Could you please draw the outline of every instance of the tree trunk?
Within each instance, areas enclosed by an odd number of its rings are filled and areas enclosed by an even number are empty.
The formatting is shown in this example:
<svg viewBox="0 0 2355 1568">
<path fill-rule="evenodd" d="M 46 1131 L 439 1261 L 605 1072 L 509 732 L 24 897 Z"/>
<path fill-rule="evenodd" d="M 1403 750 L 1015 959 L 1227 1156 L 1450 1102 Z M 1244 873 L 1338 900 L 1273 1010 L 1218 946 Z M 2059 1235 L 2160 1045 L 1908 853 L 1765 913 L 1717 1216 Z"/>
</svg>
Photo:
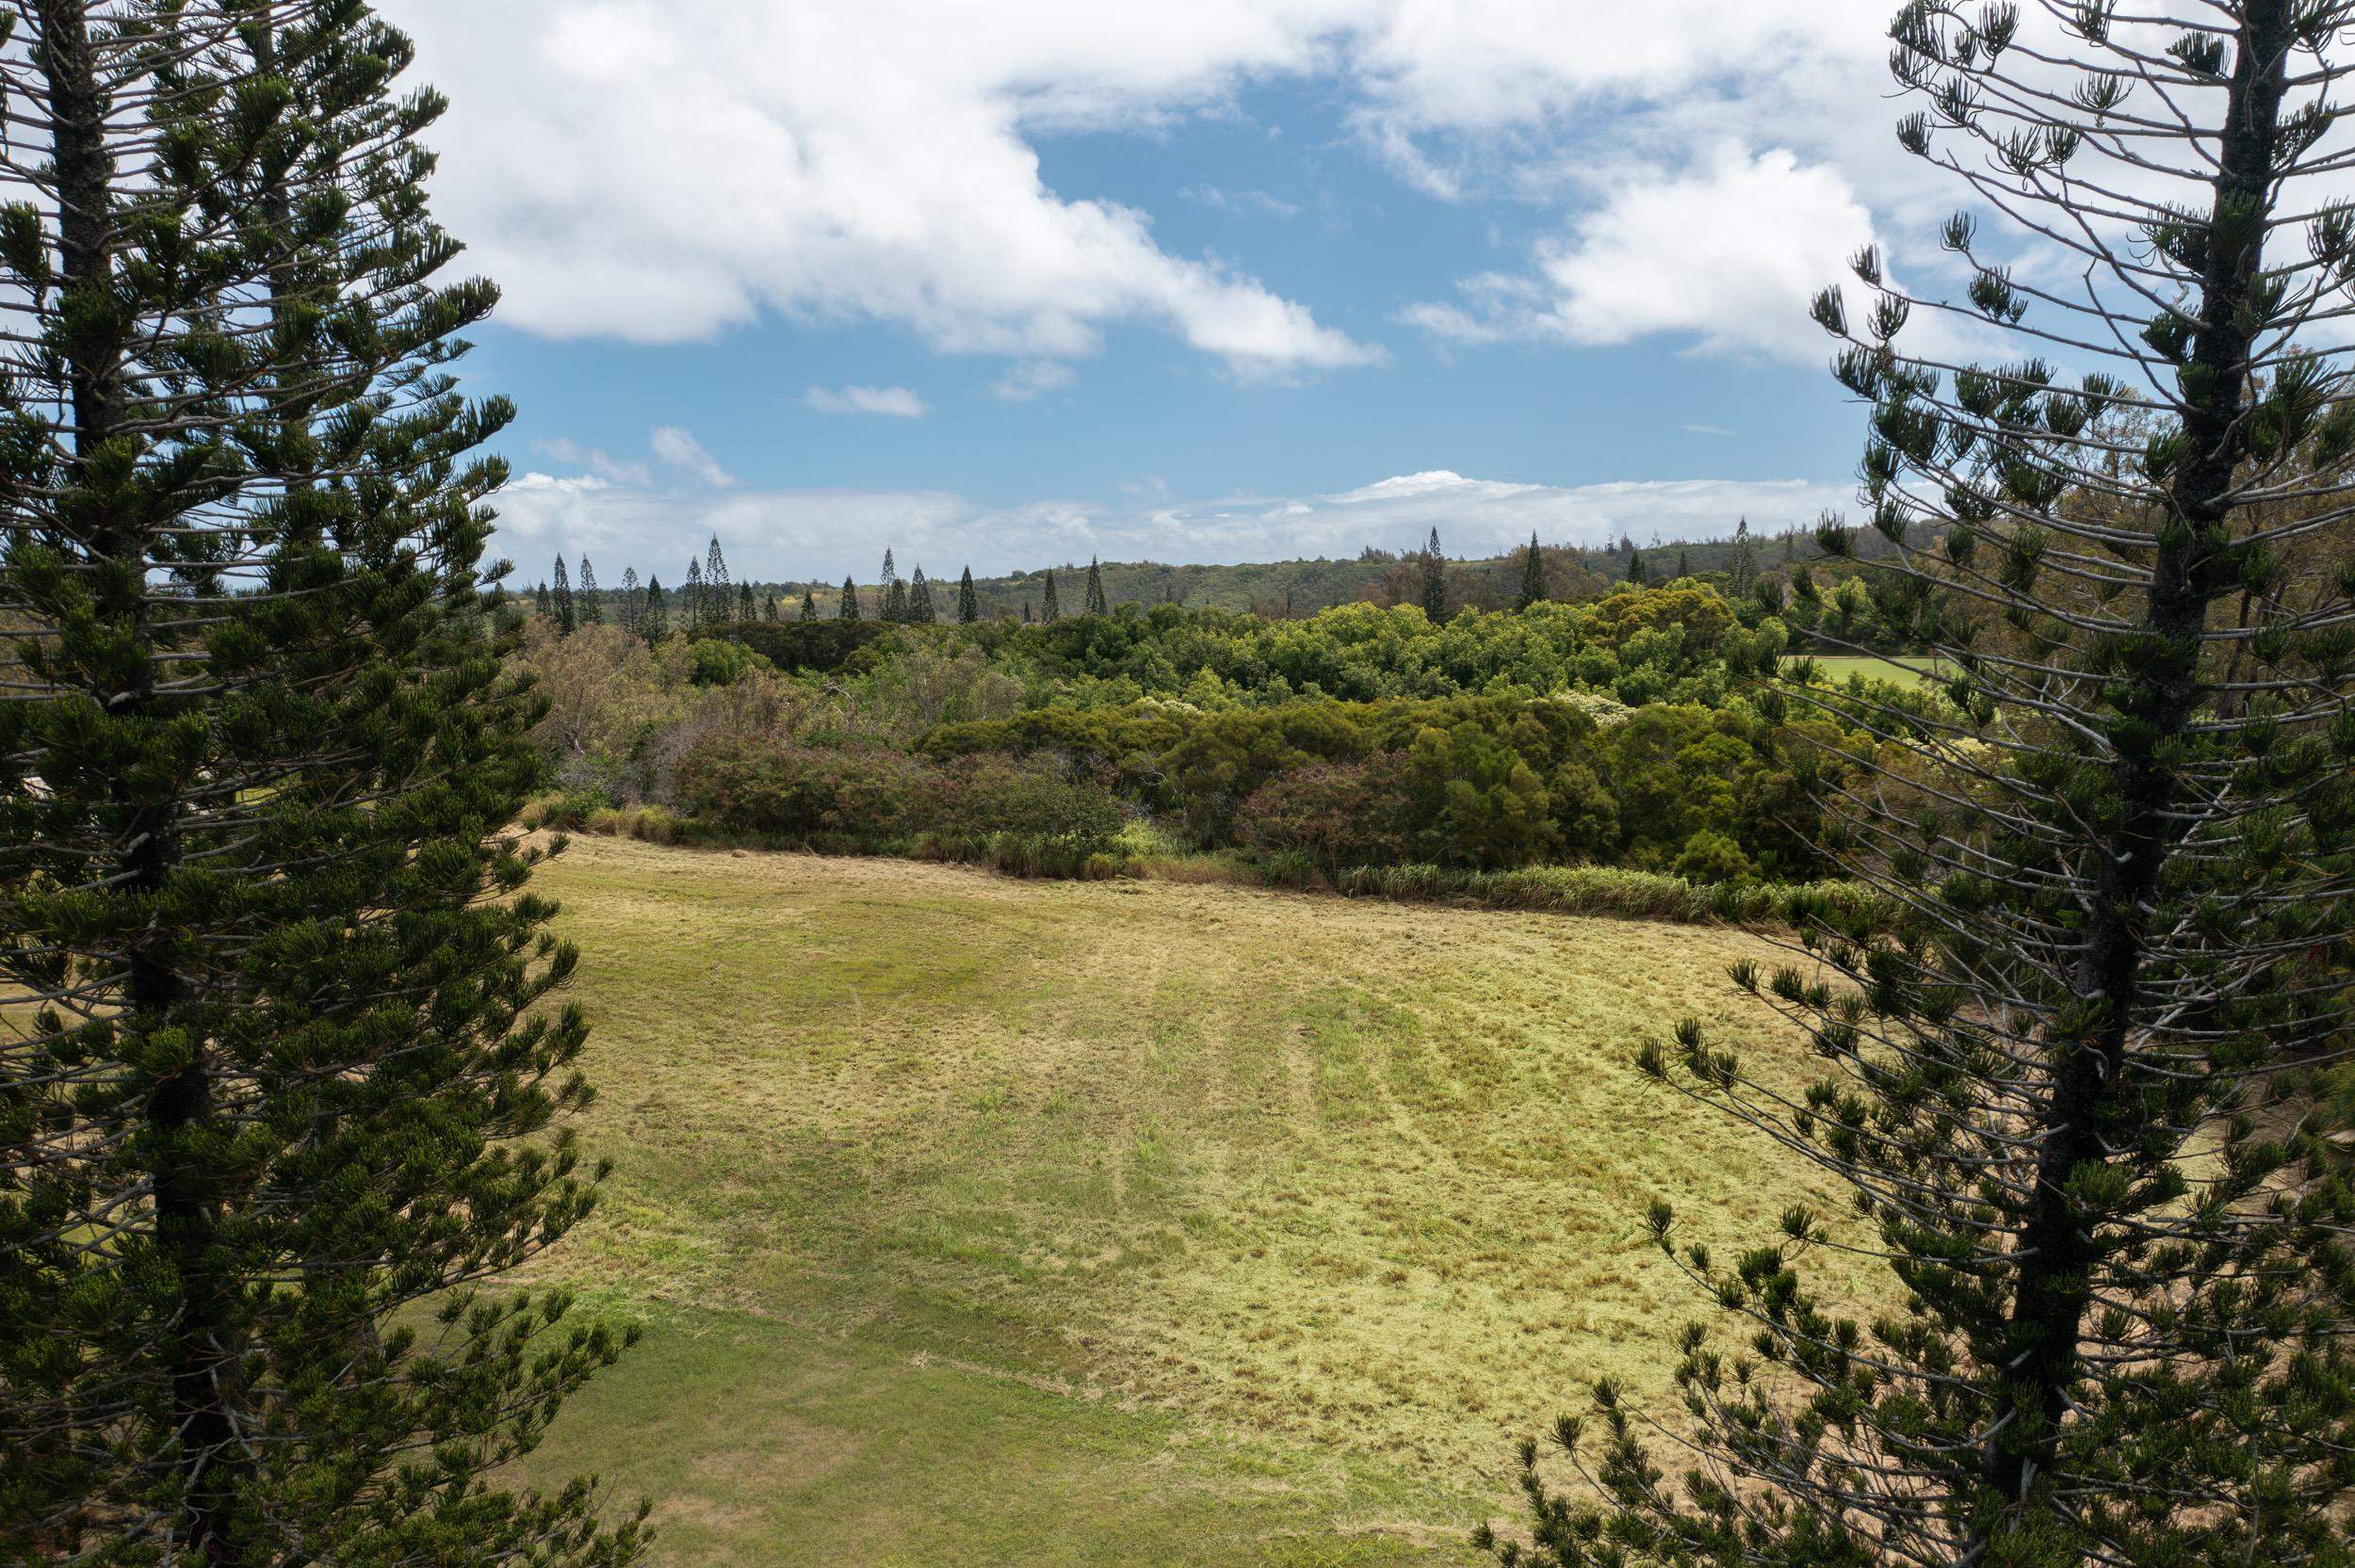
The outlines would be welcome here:
<svg viewBox="0 0 2355 1568">
<path fill-rule="evenodd" d="M 2171 508 L 2157 539 L 2152 589 L 2139 629 L 2147 656 L 2112 728 L 2120 811 L 2099 846 L 2098 898 L 2090 915 L 2076 977 L 2077 994 L 2087 1005 L 2078 1032 L 2052 1040 L 2055 1072 L 2010 1318 L 2008 1342 L 2019 1362 L 2006 1397 L 2014 1430 L 1988 1443 L 1984 1479 L 2010 1505 L 2020 1504 L 2056 1453 L 2071 1386 L 2078 1377 L 2082 1328 L 2100 1255 L 2096 1220 L 2067 1195 L 2076 1170 L 2103 1160 L 2103 1117 L 2135 1091 L 2121 1077 L 2148 947 L 2140 910 L 2152 897 L 2187 790 L 2164 753 L 2183 734 L 2208 692 L 2201 673 L 2201 638 L 2213 605 L 2231 589 L 2215 529 L 2224 521 L 2240 454 L 2238 428 L 2247 399 L 2250 331 L 2242 313 L 2261 262 L 2290 42 L 2287 0 L 2250 0 L 2245 8 L 2220 147 L 2199 322 L 2184 380 L 2186 458 L 2171 484 Z"/>
</svg>

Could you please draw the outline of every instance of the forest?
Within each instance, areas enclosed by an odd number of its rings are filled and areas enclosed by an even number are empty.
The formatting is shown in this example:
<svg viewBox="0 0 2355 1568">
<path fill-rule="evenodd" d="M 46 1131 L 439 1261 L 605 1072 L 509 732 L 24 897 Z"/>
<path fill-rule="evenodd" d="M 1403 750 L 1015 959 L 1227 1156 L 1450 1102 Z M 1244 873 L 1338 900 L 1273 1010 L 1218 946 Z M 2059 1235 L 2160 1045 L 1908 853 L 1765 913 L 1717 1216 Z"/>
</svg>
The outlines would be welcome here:
<svg viewBox="0 0 2355 1568">
<path fill-rule="evenodd" d="M 1537 545 L 1525 552 L 1526 601 L 1498 611 L 1356 603 L 1296 620 L 1130 604 L 1046 622 L 984 619 L 738 619 L 728 595 L 679 624 L 626 601 L 536 617 L 524 656 L 551 706 L 538 732 L 565 790 L 538 808 L 544 821 L 611 831 L 964 860 L 1102 876 L 1130 863 L 1123 845 L 1204 857 L 1280 885 L 1330 885 L 1365 867 L 1485 873 L 1559 865 L 1626 870 L 1631 896 L 1659 897 L 1662 876 L 1700 887 L 1812 883 L 1828 876 L 1810 805 L 1827 761 L 1874 745 L 1856 714 L 1935 716 L 1950 703 L 1904 665 L 1817 682 L 1798 706 L 1763 678 L 1842 624 L 1842 599 L 1871 606 L 1860 575 L 1828 591 L 1807 565 L 1759 574 L 1742 540 L 1729 574 L 1619 585 L 1580 603 L 1547 598 Z M 895 578 L 884 604 L 926 603 Z"/>
</svg>

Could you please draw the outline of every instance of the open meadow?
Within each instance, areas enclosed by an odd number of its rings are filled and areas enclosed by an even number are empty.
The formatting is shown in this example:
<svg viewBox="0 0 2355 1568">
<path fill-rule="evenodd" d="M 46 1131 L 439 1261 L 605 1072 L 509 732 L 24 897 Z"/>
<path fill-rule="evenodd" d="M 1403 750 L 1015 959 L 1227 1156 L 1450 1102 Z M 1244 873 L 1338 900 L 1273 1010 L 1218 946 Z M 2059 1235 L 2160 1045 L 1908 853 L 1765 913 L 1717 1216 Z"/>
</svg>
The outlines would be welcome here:
<svg viewBox="0 0 2355 1568">
<path fill-rule="evenodd" d="M 1813 1195 L 1777 1153 L 1637 1074 L 1629 1058 L 1687 1013 L 1800 1074 L 1795 1041 L 1724 978 L 1753 940 L 1717 929 L 1141 882 L 1034 882 L 911 862 L 698 850 L 584 837 L 537 879 L 587 954 L 575 991 L 595 1024 L 587 1067 L 601 1093 L 581 1130 L 616 1166 L 601 1212 L 539 1269 L 577 1283 L 597 1310 L 643 1324 L 644 1342 L 567 1407 L 530 1466 L 550 1479 L 595 1468 L 621 1499 L 654 1496 L 660 1564 L 1463 1562 L 1468 1527 L 1504 1513 L 1514 1446 L 1610 1373 L 1659 1401 L 1679 1327 L 1705 1305 L 1656 1253 L 1639 1221 L 1654 1196 L 1675 1200 L 1697 1239 L 1766 1238 L 1785 1205 Z"/>
</svg>

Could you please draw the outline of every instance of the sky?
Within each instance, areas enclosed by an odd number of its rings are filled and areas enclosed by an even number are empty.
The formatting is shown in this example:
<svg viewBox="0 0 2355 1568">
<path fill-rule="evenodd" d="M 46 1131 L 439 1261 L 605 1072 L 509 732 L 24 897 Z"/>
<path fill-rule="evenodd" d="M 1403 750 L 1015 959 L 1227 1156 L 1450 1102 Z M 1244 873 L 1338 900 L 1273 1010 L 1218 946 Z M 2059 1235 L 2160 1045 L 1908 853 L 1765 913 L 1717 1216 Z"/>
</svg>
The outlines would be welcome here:
<svg viewBox="0 0 2355 1568">
<path fill-rule="evenodd" d="M 557 552 L 673 577 L 715 531 L 738 577 L 871 580 L 886 545 L 937 577 L 1088 559 L 1246 560 L 1416 546 L 1435 525 L 1451 555 L 1487 555 L 1531 535 L 1571 544 L 1782 528 L 1850 503 L 1863 413 L 1833 381 L 1806 302 L 1863 243 L 1926 256 L 1956 193 L 1928 183 L 1894 145 L 1881 0 L 390 0 L 385 14 L 418 40 L 417 78 L 446 92 L 435 210 L 505 297 L 464 367 L 470 389 L 517 400 L 498 548 L 535 579 Z"/>
</svg>

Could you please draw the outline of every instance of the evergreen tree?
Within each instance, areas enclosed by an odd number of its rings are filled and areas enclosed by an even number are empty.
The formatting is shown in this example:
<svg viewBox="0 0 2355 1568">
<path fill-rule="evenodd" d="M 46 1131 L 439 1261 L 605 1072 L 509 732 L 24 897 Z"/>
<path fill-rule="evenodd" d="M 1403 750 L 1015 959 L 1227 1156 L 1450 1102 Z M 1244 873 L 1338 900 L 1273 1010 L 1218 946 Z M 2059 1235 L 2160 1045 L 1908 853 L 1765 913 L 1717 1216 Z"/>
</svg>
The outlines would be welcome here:
<svg viewBox="0 0 2355 1568">
<path fill-rule="evenodd" d="M 878 581 L 880 585 L 887 590 L 889 585 L 899 580 L 893 551 L 887 545 Z"/>
<path fill-rule="evenodd" d="M 535 586 L 533 592 L 535 612 L 542 618 L 551 618 L 555 609 L 547 583 L 544 580 Z"/>
<path fill-rule="evenodd" d="M 554 617 L 560 635 L 569 636 L 577 626 L 576 606 L 564 558 L 560 555 L 554 561 L 551 598 Z"/>
<path fill-rule="evenodd" d="M 641 630 L 649 641 L 658 641 L 667 634 L 669 615 L 665 593 L 658 578 L 650 575 L 646 587 Z"/>
<path fill-rule="evenodd" d="M 1675 580 L 1682 580 L 1691 576 L 1691 572 L 1688 552 L 1680 549 L 1677 559 Z"/>
<path fill-rule="evenodd" d="M 603 620 L 603 607 L 590 558 L 584 555 L 580 565 L 577 590 L 577 613 L 579 622 L 584 624 L 601 623 Z"/>
<path fill-rule="evenodd" d="M 1427 617 L 1435 623 L 1444 620 L 1446 616 L 1445 558 L 1442 553 L 1437 526 L 1431 530 L 1427 546 L 1422 554 L 1421 592 L 1421 604 Z"/>
<path fill-rule="evenodd" d="M 622 630 L 635 635 L 640 631 L 642 618 L 642 591 L 634 567 L 625 567 L 620 592 L 618 618 Z"/>
<path fill-rule="evenodd" d="M 856 622 L 861 618 L 860 606 L 855 587 L 852 578 L 846 574 L 841 590 L 836 615 L 839 620 Z"/>
<path fill-rule="evenodd" d="M 919 563 L 916 570 L 908 593 L 907 606 L 907 619 L 912 622 L 925 624 L 935 623 L 937 619 L 929 583 Z"/>
<path fill-rule="evenodd" d="M 1084 613 L 1091 615 L 1104 615 L 1109 609 L 1101 580 L 1099 564 L 1092 558 L 1091 564 L 1085 588 Z"/>
<path fill-rule="evenodd" d="M 1033 623 L 1032 606 L 1031 602 L 1026 595 L 1023 606 L 1023 623 L 1028 624 Z"/>
<path fill-rule="evenodd" d="M 1519 591 L 1517 597 L 1517 608 L 1526 609 L 1547 598 L 1538 538 L 1534 531 L 1524 558 Z"/>
<path fill-rule="evenodd" d="M 1042 603 L 1042 619 L 1050 624 L 1060 619 L 1060 613 L 1054 572 L 1051 568 L 1045 572 Z"/>
<path fill-rule="evenodd" d="M 680 606 L 685 630 L 690 637 L 699 637 L 711 621 L 708 591 L 701 561 L 690 557 L 680 595 Z"/>
<path fill-rule="evenodd" d="M 703 571 L 704 592 L 706 602 L 704 622 L 706 628 L 716 631 L 737 617 L 739 607 L 716 533 L 710 537 Z"/>
<path fill-rule="evenodd" d="M 908 583 L 895 576 L 885 587 L 881 619 L 887 622 L 901 623 L 910 620 L 910 600 Z"/>
<path fill-rule="evenodd" d="M 1648 580 L 1648 570 L 1640 549 L 1631 549 L 1628 558 L 1626 581 L 1638 586 L 1646 586 Z"/>
<path fill-rule="evenodd" d="M 968 564 L 963 571 L 960 582 L 957 611 L 957 617 L 960 623 L 972 624 L 980 619 L 978 598 Z"/>
<path fill-rule="evenodd" d="M 1541 1563 L 2184 1568 L 2349 1562 L 2355 1422 L 2355 1199 L 2312 1067 L 2347 1050 L 2355 929 L 2355 571 L 2347 567 L 2355 477 L 2355 367 L 2333 318 L 2355 269 L 2355 224 L 2340 201 L 2347 6 L 2220 0 L 2196 8 L 2051 7 L 2032 51 L 2014 50 L 2015 8 L 1908 5 L 1892 30 L 1897 84 L 1922 105 L 1899 122 L 1901 146 L 1962 178 L 2015 229 L 1989 248 L 1967 215 L 1944 227 L 1979 324 L 2018 356 L 1952 367 L 1944 348 L 1908 349 L 1910 307 L 1869 248 L 1851 263 L 1867 308 L 1827 289 L 1812 314 L 1840 345 L 1835 374 L 1874 410 L 1861 479 L 1869 524 L 1889 548 L 1864 571 L 1886 612 L 1948 670 L 1952 718 L 1929 724 L 1798 682 L 1762 695 L 1869 729 L 1834 780 L 1818 752 L 1791 758 L 1838 808 L 1821 847 L 1876 899 L 1839 911 L 1800 900 L 1801 966 L 1735 965 L 1736 982 L 1796 1022 L 1825 1067 L 1811 1089 L 1749 1070 L 1688 1021 L 1642 1065 L 1813 1162 L 1855 1199 L 1843 1234 L 1796 1209 L 1774 1238 L 1721 1263 L 1656 1204 L 1648 1226 L 1669 1257 L 1736 1317 L 1731 1346 L 1699 1325 L 1683 1335 L 1673 1479 L 1617 1390 L 1601 1391 L 1599 1422 L 1560 1433 L 1609 1508 L 1557 1496 L 1530 1465 L 1536 1550 L 1502 1554 Z M 1878 1252 L 1893 1270 L 1874 1319 L 1818 1291 L 1807 1263 L 1824 1244 Z M 1814 536 L 1826 555 L 1854 559 L 1859 534 L 1833 517 Z M 2055 343 L 2116 363 L 2062 376 Z"/>
<path fill-rule="evenodd" d="M 455 251 L 424 200 L 436 97 L 397 86 L 413 50 L 363 4 L 255 0 L 234 6 L 39 0 L 0 12 L 8 205 L 0 243 L 9 329 L 0 347 L 0 612 L 15 643 L 0 729 L 0 1561 L 91 1564 L 533 1563 L 604 1568 L 636 1555 L 636 1528 L 600 1528 L 590 1490 L 510 1491 L 512 1469 L 563 1396 L 616 1352 L 606 1332 L 566 1323 L 561 1296 L 503 1301 L 484 1293 L 496 1276 L 563 1237 L 592 1201 L 560 1118 L 587 1098 L 573 1075 L 586 1033 L 578 1010 L 552 1005 L 576 961 L 525 885 L 538 853 L 506 833 L 540 767 L 527 733 L 540 708 L 509 665 L 523 626 L 487 574 L 488 508 L 505 466 L 479 450 L 512 420 L 505 399 L 468 403 L 448 369 L 496 299 L 492 284 L 440 276 Z"/>
<path fill-rule="evenodd" d="M 761 619 L 766 622 L 773 623 L 781 621 L 781 612 L 778 599 L 774 590 L 769 590 L 766 595 L 762 607 Z"/>
<path fill-rule="evenodd" d="M 1730 586 L 1733 595 L 1737 597 L 1748 594 L 1756 578 L 1754 550 L 1746 517 L 1738 521 L 1735 540 Z"/>
<path fill-rule="evenodd" d="M 735 609 L 735 620 L 739 623 L 750 623 L 755 618 L 755 594 L 750 583 L 738 584 Z"/>
<path fill-rule="evenodd" d="M 801 621 L 805 622 L 813 621 L 817 618 L 818 610 L 814 596 L 814 589 L 805 588 L 801 613 Z"/>
</svg>

